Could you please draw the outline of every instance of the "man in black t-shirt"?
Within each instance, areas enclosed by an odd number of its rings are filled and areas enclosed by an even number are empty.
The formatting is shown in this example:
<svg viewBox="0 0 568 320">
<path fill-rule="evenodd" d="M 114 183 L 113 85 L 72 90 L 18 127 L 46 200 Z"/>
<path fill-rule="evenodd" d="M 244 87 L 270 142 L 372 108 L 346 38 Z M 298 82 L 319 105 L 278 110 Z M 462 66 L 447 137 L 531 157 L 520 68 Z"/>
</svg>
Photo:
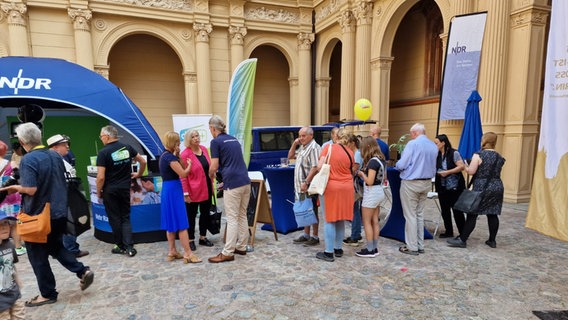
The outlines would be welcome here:
<svg viewBox="0 0 568 320">
<path fill-rule="evenodd" d="M 126 254 L 131 257 L 135 256 L 137 252 L 134 248 L 132 238 L 132 228 L 130 218 L 130 180 L 140 177 L 144 171 L 146 166 L 146 160 L 132 147 L 118 141 L 118 132 L 116 128 L 110 125 L 102 128 L 100 134 L 100 138 L 105 147 L 100 150 L 97 157 L 97 163 L 98 171 L 96 181 L 97 197 L 102 198 L 113 234 L 115 245 L 111 252 L 117 254 Z M 136 160 L 139 164 L 138 172 L 134 173 L 131 172 L 131 165 L 132 159 Z"/>
</svg>

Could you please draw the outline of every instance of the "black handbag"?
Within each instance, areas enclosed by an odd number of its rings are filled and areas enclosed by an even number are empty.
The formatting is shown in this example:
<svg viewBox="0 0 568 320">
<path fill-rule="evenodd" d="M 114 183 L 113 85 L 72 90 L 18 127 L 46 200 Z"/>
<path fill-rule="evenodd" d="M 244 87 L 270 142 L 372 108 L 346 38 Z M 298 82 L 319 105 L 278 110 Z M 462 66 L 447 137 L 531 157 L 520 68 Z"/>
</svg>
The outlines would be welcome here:
<svg viewBox="0 0 568 320">
<path fill-rule="evenodd" d="M 212 234 L 214 235 L 219 233 L 221 228 L 221 221 L 222 211 L 221 211 L 217 208 L 216 203 L 215 197 L 213 197 L 213 202 L 210 208 L 209 217 L 207 226 L 207 230 Z"/>
<path fill-rule="evenodd" d="M 461 211 L 465 213 L 475 213 L 480 211 L 484 193 L 488 186 L 491 179 L 485 179 L 487 180 L 484 186 L 481 191 L 477 191 L 469 190 L 469 188 L 473 183 L 473 178 L 469 184 L 467 189 L 464 189 L 458 198 L 453 207 L 455 209 Z M 495 170 L 496 165 L 493 169 Z M 494 176 L 492 174 L 490 177 Z"/>
<path fill-rule="evenodd" d="M 475 191 L 466 189 L 463 190 L 453 207 L 455 209 L 467 213 L 474 213 L 479 211 L 483 197 L 483 191 Z"/>
</svg>

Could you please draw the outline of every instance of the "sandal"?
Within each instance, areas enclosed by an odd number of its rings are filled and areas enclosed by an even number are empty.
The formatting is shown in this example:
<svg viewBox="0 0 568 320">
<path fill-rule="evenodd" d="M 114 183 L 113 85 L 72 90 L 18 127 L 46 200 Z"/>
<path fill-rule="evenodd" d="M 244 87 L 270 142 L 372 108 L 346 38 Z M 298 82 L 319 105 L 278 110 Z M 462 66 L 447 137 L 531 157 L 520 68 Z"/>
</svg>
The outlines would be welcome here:
<svg viewBox="0 0 568 320">
<path fill-rule="evenodd" d="M 178 252 L 174 253 L 176 254 L 168 254 L 167 257 L 167 261 L 169 262 L 173 261 L 177 259 L 182 259 L 184 258 L 183 255 L 182 255 Z"/>
<path fill-rule="evenodd" d="M 44 305 L 48 304 L 52 304 L 56 302 L 57 301 L 56 297 L 55 299 L 51 299 L 40 301 L 38 301 L 40 295 L 36 296 L 30 300 L 25 302 L 25 306 L 28 307 L 35 307 Z"/>
<path fill-rule="evenodd" d="M 198 263 L 202 262 L 202 260 L 194 254 L 193 254 L 189 256 L 190 257 L 184 256 L 183 259 L 185 264 L 192 263 Z"/>
<path fill-rule="evenodd" d="M 409 250 L 406 246 L 403 246 L 399 247 L 399 252 L 404 253 L 404 254 L 415 255 L 415 256 L 419 255 L 418 251 L 413 251 Z"/>
</svg>

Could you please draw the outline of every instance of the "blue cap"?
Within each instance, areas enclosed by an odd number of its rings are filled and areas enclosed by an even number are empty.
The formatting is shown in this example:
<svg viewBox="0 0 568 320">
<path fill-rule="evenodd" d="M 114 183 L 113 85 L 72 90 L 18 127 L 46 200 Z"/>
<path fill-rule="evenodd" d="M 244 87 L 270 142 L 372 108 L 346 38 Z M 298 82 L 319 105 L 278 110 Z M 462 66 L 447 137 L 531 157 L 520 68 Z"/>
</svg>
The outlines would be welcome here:
<svg viewBox="0 0 568 320">
<path fill-rule="evenodd" d="M 12 220 L 17 220 L 14 216 L 8 215 L 7 214 L 5 211 L 1 210 L 0 211 L 0 221 L 7 219 Z"/>
</svg>

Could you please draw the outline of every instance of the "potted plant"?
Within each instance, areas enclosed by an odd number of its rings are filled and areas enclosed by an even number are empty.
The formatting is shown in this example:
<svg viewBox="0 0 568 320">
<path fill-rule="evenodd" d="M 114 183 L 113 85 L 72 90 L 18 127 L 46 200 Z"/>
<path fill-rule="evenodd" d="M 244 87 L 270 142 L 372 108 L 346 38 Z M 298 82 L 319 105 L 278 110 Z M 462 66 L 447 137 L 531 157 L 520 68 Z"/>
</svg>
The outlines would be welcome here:
<svg viewBox="0 0 568 320">
<path fill-rule="evenodd" d="M 397 153 L 397 159 L 400 159 L 402 153 L 408 141 L 408 139 L 410 136 L 410 134 L 405 134 L 401 136 L 396 143 L 394 143 L 389 146 L 389 150 L 395 150 Z"/>
</svg>

